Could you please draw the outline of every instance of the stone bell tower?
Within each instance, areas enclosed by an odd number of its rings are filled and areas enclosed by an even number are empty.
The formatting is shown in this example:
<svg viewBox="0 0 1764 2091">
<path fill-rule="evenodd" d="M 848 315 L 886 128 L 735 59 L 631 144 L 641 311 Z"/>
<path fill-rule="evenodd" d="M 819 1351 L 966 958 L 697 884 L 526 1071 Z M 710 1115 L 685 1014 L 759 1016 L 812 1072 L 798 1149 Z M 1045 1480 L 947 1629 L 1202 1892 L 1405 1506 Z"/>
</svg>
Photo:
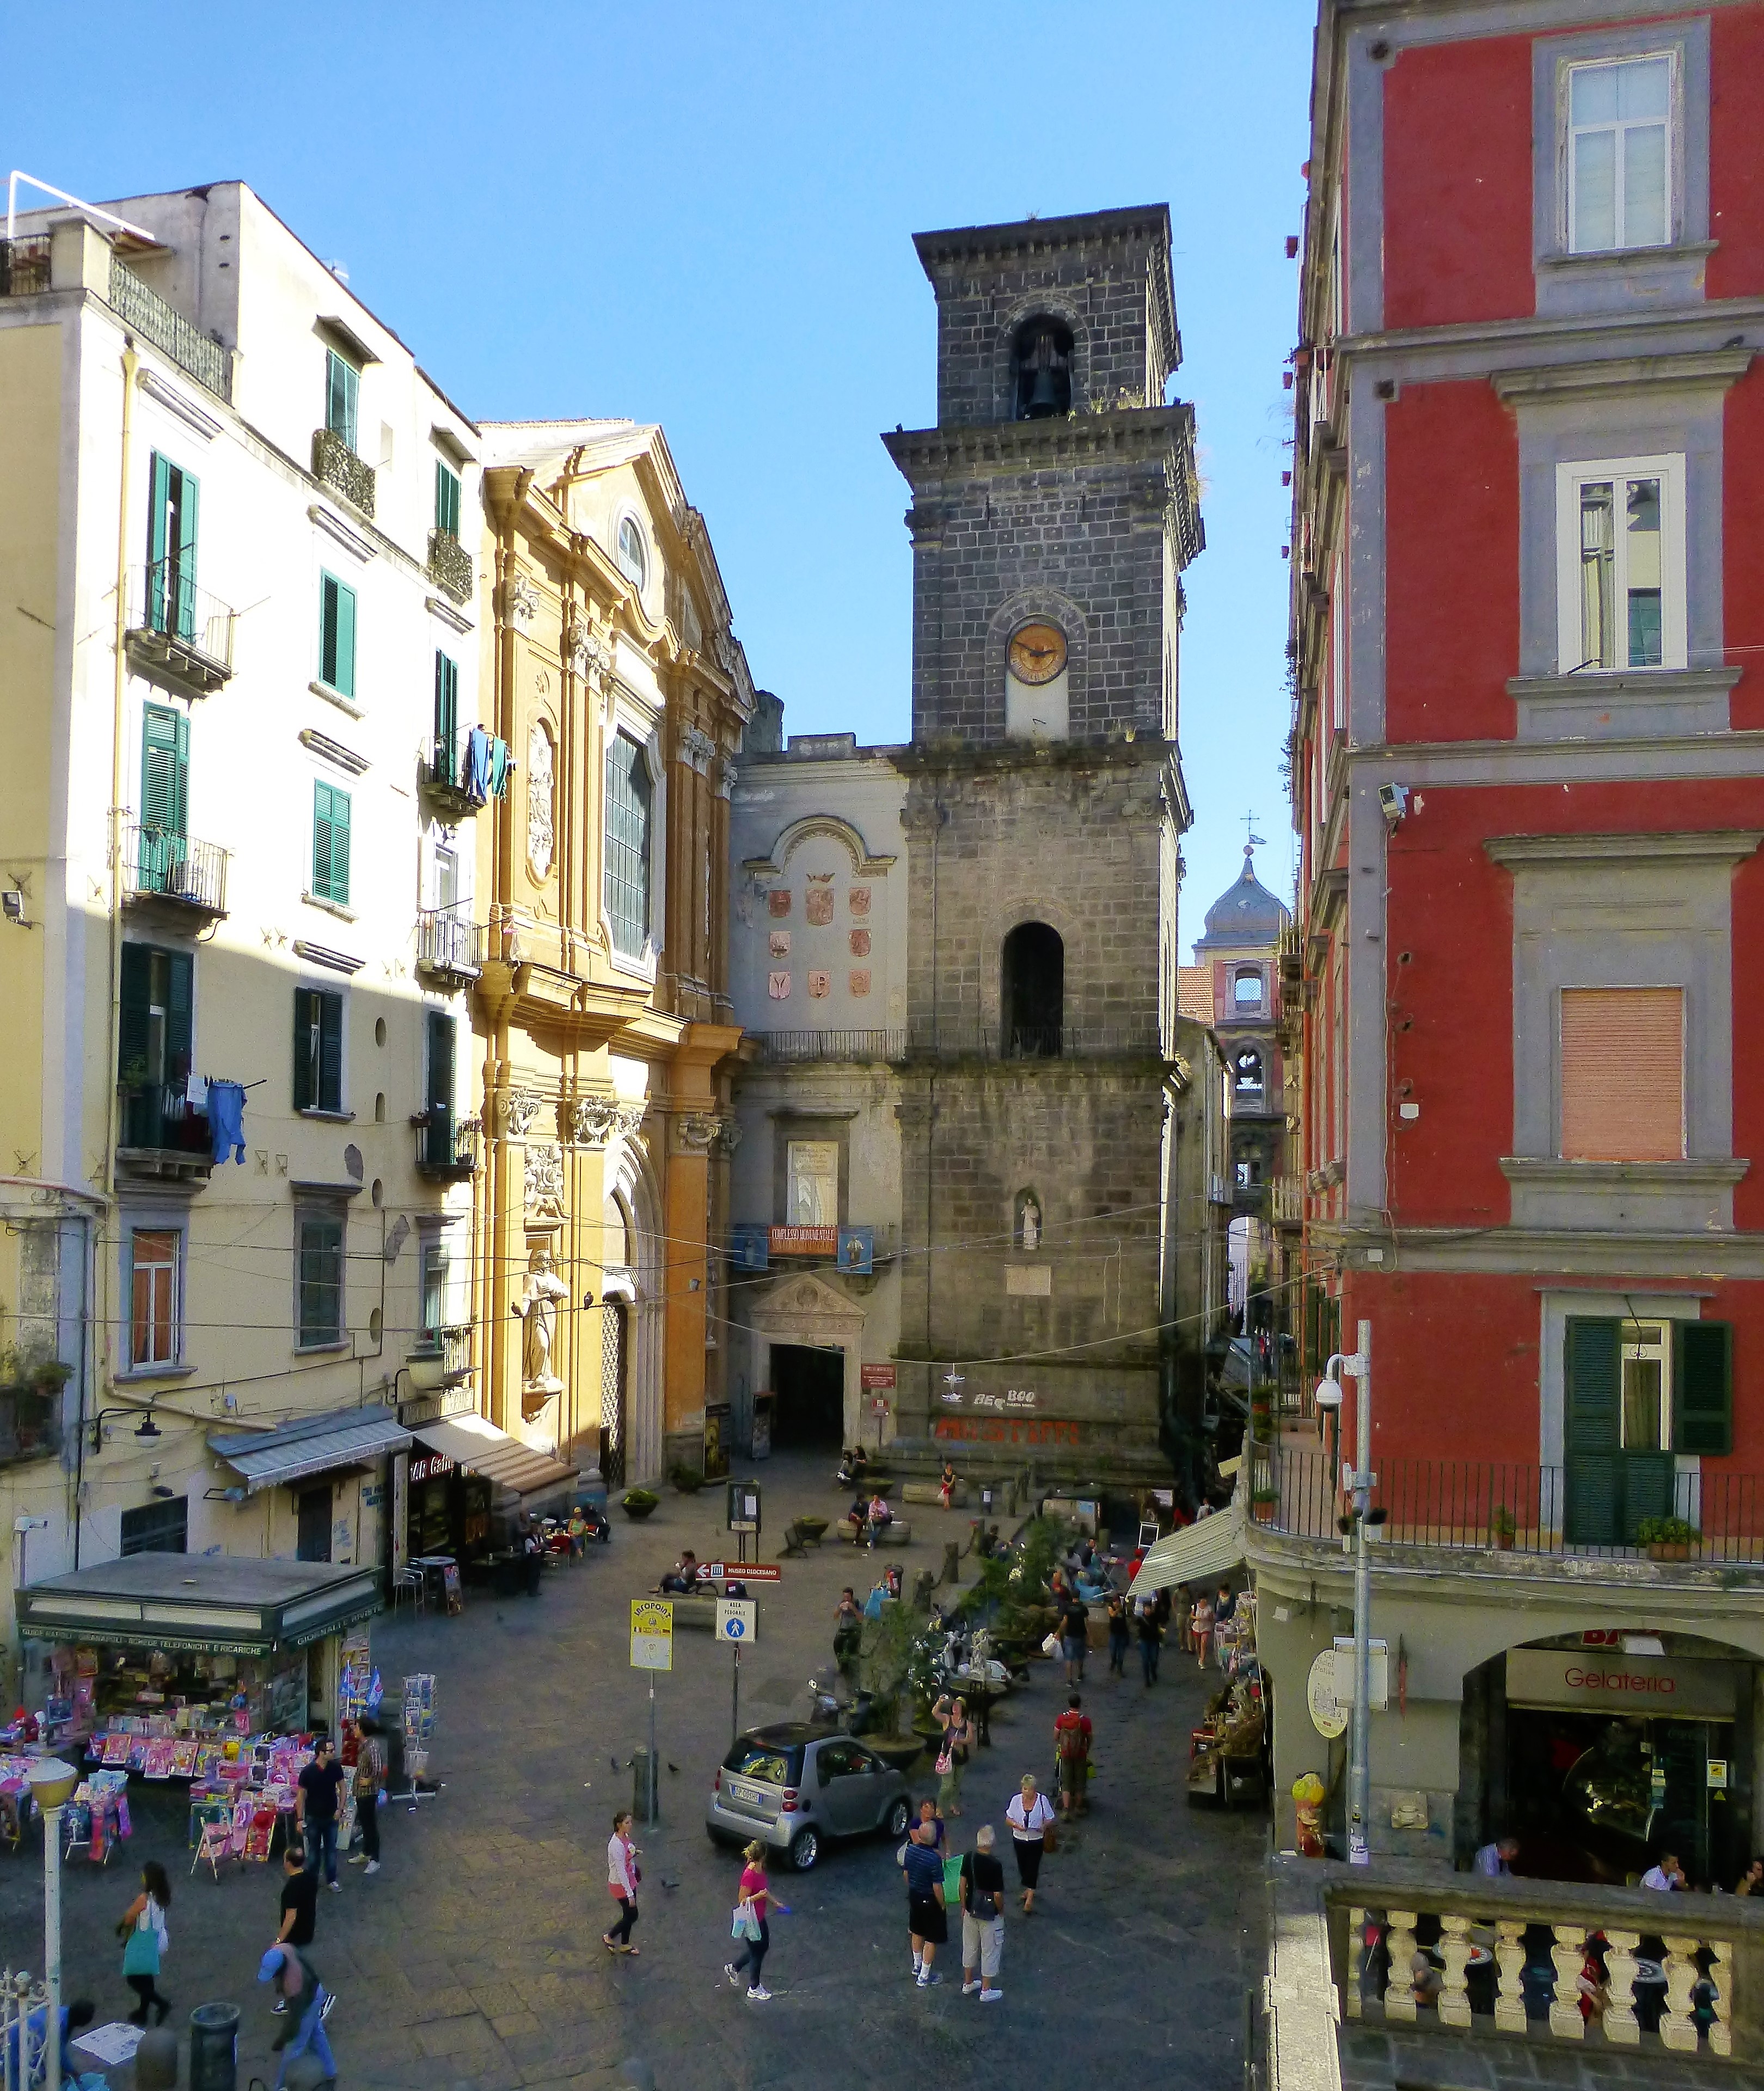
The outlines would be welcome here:
<svg viewBox="0 0 1764 2091">
<path fill-rule="evenodd" d="M 1202 548 L 1190 407 L 1164 401 L 1179 356 L 1166 206 L 919 235 L 914 244 L 938 299 L 938 425 L 883 438 L 911 488 L 914 578 L 912 744 L 902 752 L 910 850 L 907 1057 L 903 1074 L 902 1292 L 897 1436 L 982 1472 L 1035 1463 L 1043 1476 L 1151 1480 L 1169 1474 L 1172 1268 L 1181 1216 L 1170 1211 L 1167 1098 L 1177 1008 L 1178 839 L 1190 817 L 1176 740 L 1182 570 Z"/>
</svg>

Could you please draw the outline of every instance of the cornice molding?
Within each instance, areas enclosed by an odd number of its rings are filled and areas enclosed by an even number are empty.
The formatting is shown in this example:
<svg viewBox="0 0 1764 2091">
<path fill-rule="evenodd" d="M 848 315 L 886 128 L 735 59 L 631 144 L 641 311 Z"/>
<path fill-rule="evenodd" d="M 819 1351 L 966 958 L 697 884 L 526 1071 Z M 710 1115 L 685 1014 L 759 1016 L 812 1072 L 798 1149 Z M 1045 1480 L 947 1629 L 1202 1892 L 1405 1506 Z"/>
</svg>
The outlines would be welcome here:
<svg viewBox="0 0 1764 2091">
<path fill-rule="evenodd" d="M 1482 846 L 1492 861 L 1508 867 L 1596 863 L 1700 862 L 1733 866 L 1753 855 L 1764 839 L 1764 830 L 1713 830 L 1703 832 L 1536 834 L 1487 838 Z"/>
<path fill-rule="evenodd" d="M 1521 405 L 1606 393 L 1628 394 L 1650 387 L 1681 389 L 1689 386 L 1711 386 L 1725 390 L 1745 375 L 1753 360 L 1754 351 L 1744 347 L 1499 369 L 1491 373 L 1490 382 L 1502 401 Z"/>
</svg>

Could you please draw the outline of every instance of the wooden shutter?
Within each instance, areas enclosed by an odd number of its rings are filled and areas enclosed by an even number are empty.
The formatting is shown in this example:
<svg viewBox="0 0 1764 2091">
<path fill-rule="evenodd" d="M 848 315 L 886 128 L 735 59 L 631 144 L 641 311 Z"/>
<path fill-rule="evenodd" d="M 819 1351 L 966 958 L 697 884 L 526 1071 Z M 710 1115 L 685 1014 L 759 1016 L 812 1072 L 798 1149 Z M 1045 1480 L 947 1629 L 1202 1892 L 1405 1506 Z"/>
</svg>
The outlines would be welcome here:
<svg viewBox="0 0 1764 2091">
<path fill-rule="evenodd" d="M 193 1041 L 193 957 L 187 952 L 167 953 L 168 980 L 166 1084 L 168 1089 L 183 1089 L 191 1071 Z"/>
<path fill-rule="evenodd" d="M 342 1110 L 342 1033 L 343 998 L 340 993 L 321 992 L 316 997 L 319 1010 L 319 1055 L 317 1102 L 319 1108 L 332 1111 Z"/>
<path fill-rule="evenodd" d="M 351 802 L 349 794 L 322 782 L 316 782 L 314 792 L 312 893 L 339 905 L 347 905 L 350 887 Z"/>
<path fill-rule="evenodd" d="M 176 550 L 178 587 L 177 627 L 179 636 L 187 640 L 196 639 L 195 593 L 197 576 L 197 532 L 200 485 L 195 476 L 179 471 L 178 508 L 179 541 Z"/>
<path fill-rule="evenodd" d="M 120 1005 L 118 1033 L 118 1080 L 132 1084 L 145 1079 L 151 1027 L 149 1015 L 152 951 L 148 946 L 125 942 L 121 951 Z"/>
<path fill-rule="evenodd" d="M 1732 1450 L 1732 1330 L 1731 1324 L 1700 1320 L 1674 1323 L 1673 1451 L 1685 1454 L 1722 1457 Z"/>
<path fill-rule="evenodd" d="M 166 527 L 170 497 L 170 478 L 172 468 L 166 459 L 155 451 L 151 459 L 148 560 L 149 565 L 157 568 L 167 554 Z"/>
<path fill-rule="evenodd" d="M 1684 1156 L 1684 990 L 1671 988 L 1564 988 L 1560 992 L 1560 1156 L 1568 1160 L 1675 1161 Z"/>
<path fill-rule="evenodd" d="M 314 1085 L 316 1058 L 313 1033 L 317 998 L 314 989 L 295 988 L 294 997 L 293 1071 L 293 1103 L 296 1111 L 312 1108 L 317 1102 Z"/>
<path fill-rule="evenodd" d="M 1613 1319 L 1572 1317 L 1566 1322 L 1564 1349 L 1565 1393 L 1566 1537 L 1570 1544 L 1608 1546 L 1620 1543 L 1622 1507 L 1619 1322 Z"/>
<path fill-rule="evenodd" d="M 321 574 L 321 679 L 341 695 L 353 697 L 355 692 L 356 596 L 352 589 L 328 573 Z"/>
<path fill-rule="evenodd" d="M 444 1012 L 432 1010 L 428 1013 L 428 1084 L 427 1102 L 431 1112 L 452 1108 L 454 1085 L 455 1025 L 454 1017 Z"/>
<path fill-rule="evenodd" d="M 144 707 L 141 800 L 141 825 L 169 836 L 183 839 L 187 826 L 188 744 L 188 720 L 183 713 L 168 708 L 148 704 Z"/>
<path fill-rule="evenodd" d="M 442 746 L 443 761 L 450 760 L 458 725 L 458 666 L 439 649 L 435 654 L 435 735 Z M 450 763 L 449 782 L 452 779 Z"/>
</svg>

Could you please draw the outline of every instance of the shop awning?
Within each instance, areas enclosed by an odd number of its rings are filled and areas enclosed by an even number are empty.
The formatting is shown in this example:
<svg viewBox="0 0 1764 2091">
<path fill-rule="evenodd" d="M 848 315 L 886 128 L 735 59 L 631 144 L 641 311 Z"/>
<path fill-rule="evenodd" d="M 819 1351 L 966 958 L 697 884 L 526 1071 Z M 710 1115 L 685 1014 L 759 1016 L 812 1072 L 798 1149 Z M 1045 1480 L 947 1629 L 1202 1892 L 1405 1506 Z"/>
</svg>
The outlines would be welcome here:
<svg viewBox="0 0 1764 2091">
<path fill-rule="evenodd" d="M 1241 1507 L 1235 1502 L 1228 1507 L 1157 1540 L 1148 1550 L 1131 1587 L 1135 1595 L 1186 1583 L 1210 1582 L 1241 1564 L 1245 1559 L 1245 1519 Z"/>
<path fill-rule="evenodd" d="M 376 1567 L 219 1556 L 145 1552 L 24 1586 L 15 1592 L 15 1609 L 23 1636 L 58 1641 L 257 1655 L 303 1647 L 383 1609 L 381 1576 Z"/>
<path fill-rule="evenodd" d="M 209 1449 L 242 1475 L 248 1493 L 290 1483 L 308 1476 L 372 1462 L 389 1452 L 408 1450 L 412 1438 L 389 1408 L 376 1406 L 350 1408 L 295 1420 L 268 1432 L 210 1434 Z"/>
<path fill-rule="evenodd" d="M 415 1425 L 414 1436 L 429 1449 L 452 1459 L 460 1469 L 473 1472 L 525 1498 L 544 1493 L 574 1481 L 576 1468 L 535 1449 L 472 1413 Z"/>
</svg>

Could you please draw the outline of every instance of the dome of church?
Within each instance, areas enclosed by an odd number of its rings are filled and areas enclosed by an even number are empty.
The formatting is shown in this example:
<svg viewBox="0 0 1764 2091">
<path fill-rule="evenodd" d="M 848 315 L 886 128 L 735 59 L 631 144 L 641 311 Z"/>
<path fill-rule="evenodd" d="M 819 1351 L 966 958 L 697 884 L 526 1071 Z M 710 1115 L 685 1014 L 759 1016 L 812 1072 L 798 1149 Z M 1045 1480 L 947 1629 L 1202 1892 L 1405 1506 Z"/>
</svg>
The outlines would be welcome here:
<svg viewBox="0 0 1764 2091">
<path fill-rule="evenodd" d="M 1276 895 L 1259 882 L 1254 870 L 1253 845 L 1246 847 L 1242 873 L 1207 912 L 1204 933 L 1195 946 L 1197 951 L 1211 945 L 1272 944 L 1290 919 L 1289 911 Z"/>
</svg>

